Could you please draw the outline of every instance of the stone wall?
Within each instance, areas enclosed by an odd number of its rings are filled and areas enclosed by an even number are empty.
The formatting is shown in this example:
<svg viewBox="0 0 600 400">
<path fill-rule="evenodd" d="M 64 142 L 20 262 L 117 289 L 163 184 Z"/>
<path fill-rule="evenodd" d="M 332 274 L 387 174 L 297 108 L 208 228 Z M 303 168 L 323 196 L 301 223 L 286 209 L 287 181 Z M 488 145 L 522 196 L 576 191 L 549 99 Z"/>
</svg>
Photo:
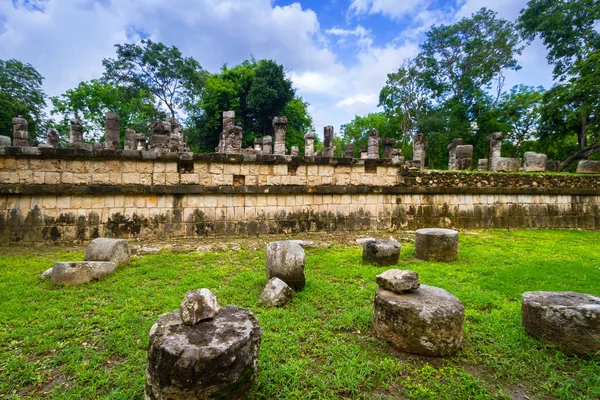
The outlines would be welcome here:
<svg viewBox="0 0 600 400">
<path fill-rule="evenodd" d="M 5 148 L 0 157 L 0 235 L 5 242 L 85 241 L 98 236 L 154 238 L 178 236 L 235 235 L 252 235 L 314 231 L 361 231 L 417 228 L 427 226 L 466 228 L 548 228 L 577 227 L 589 229 L 600 229 L 600 175 L 588 175 L 464 173 L 407 170 L 386 160 L 368 160 L 256 155 L 194 154 L 189 153 L 159 155 L 155 153 L 132 151 L 101 151 L 89 152 L 73 149 L 51 149 Z"/>
</svg>

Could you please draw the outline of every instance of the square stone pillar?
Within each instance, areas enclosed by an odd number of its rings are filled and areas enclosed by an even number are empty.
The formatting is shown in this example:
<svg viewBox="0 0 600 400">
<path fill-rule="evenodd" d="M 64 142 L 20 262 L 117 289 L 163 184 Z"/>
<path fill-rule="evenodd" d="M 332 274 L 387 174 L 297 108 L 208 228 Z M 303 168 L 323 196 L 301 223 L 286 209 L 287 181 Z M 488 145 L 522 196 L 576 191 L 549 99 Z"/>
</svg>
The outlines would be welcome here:
<svg viewBox="0 0 600 400">
<path fill-rule="evenodd" d="M 420 164 L 420 168 L 424 168 L 425 166 L 426 152 L 425 152 L 428 147 L 428 144 L 425 138 L 424 134 L 418 133 L 413 136 L 413 161 L 418 161 Z"/>
<path fill-rule="evenodd" d="M 348 143 L 350 144 L 346 144 L 344 153 L 343 154 L 343 158 L 354 158 L 354 144 L 352 143 Z"/>
<path fill-rule="evenodd" d="M 398 142 L 395 138 L 385 138 L 383 139 L 382 140 L 382 144 L 384 148 L 384 159 L 391 159 L 392 157 L 393 146 Z"/>
<path fill-rule="evenodd" d="M 315 155 L 314 147 L 314 143 L 316 138 L 316 134 L 313 132 L 308 132 L 304 135 L 305 145 L 305 156 L 307 157 L 311 157 Z"/>
<path fill-rule="evenodd" d="M 332 158 L 334 155 L 334 130 L 333 126 L 325 126 L 324 129 L 324 138 L 323 153 L 323 157 L 327 157 Z"/>
<path fill-rule="evenodd" d="M 449 158 L 448 169 L 451 170 L 457 170 L 459 169 L 457 165 L 456 158 L 456 147 L 463 144 L 463 139 L 461 138 L 455 138 L 448 146 L 449 154 Z"/>
<path fill-rule="evenodd" d="M 497 132 L 487 136 L 487 140 L 489 141 L 490 149 L 490 155 L 489 157 L 490 165 L 489 169 L 492 171 L 496 171 L 497 169 L 496 165 L 498 160 L 501 156 L 502 139 L 505 137 L 504 133 Z"/>
<path fill-rule="evenodd" d="M 472 170 L 473 154 L 473 145 L 460 145 L 455 148 L 456 164 L 456 170 Z"/>
<path fill-rule="evenodd" d="M 273 125 L 275 136 L 274 148 L 273 151 L 275 155 L 286 155 L 285 139 L 286 141 L 286 133 L 287 117 L 280 116 L 273 119 Z"/>
<path fill-rule="evenodd" d="M 272 136 L 268 135 L 263 137 L 263 154 L 268 155 L 272 154 L 273 150 L 273 140 Z"/>
<path fill-rule="evenodd" d="M 379 157 L 379 136 L 377 130 L 374 129 L 369 132 L 368 137 L 368 153 L 367 157 L 370 159 L 378 159 Z"/>
<path fill-rule="evenodd" d="M 124 150 L 136 150 L 137 146 L 136 139 L 136 134 L 135 130 L 131 129 L 126 129 L 125 131 Z"/>
<path fill-rule="evenodd" d="M 13 145 L 16 147 L 26 147 L 30 146 L 29 138 L 28 133 L 28 121 L 20 115 L 17 117 L 12 119 L 13 131 Z"/>
<path fill-rule="evenodd" d="M 120 123 L 118 114 L 111 112 L 106 113 L 105 126 L 105 135 L 104 148 L 108 150 L 116 150 L 120 148 Z"/>
</svg>

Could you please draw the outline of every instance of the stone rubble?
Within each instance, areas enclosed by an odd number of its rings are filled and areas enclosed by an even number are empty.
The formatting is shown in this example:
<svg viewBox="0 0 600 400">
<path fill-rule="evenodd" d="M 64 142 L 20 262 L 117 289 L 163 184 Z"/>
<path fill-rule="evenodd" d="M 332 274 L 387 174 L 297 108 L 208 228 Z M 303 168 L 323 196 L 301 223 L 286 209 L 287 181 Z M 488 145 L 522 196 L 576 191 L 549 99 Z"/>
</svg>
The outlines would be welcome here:
<svg viewBox="0 0 600 400">
<path fill-rule="evenodd" d="M 53 264 L 51 275 L 52 282 L 56 284 L 71 285 L 78 285 L 95 280 L 102 280 L 113 274 L 116 266 L 113 262 L 84 261 L 80 262 L 57 262 Z"/>
<path fill-rule="evenodd" d="M 376 282 L 380 287 L 398 294 L 402 294 L 408 291 L 419 289 L 420 285 L 417 272 L 409 270 L 390 269 L 376 276 Z"/>
<path fill-rule="evenodd" d="M 280 241 L 267 244 L 266 251 L 266 265 L 267 281 L 275 277 L 279 278 L 295 290 L 301 290 L 305 285 L 306 280 L 304 268 L 305 266 L 305 253 L 303 247 L 298 243 L 291 241 Z"/>
<path fill-rule="evenodd" d="M 372 240 L 364 242 L 363 248 L 362 259 L 363 261 L 383 266 L 394 265 L 398 263 L 401 246 L 398 241 L 391 239 L 389 240 Z"/>
<path fill-rule="evenodd" d="M 279 278 L 275 277 L 268 281 L 260 295 L 259 300 L 259 304 L 271 307 L 280 307 L 288 303 L 292 299 L 294 292 L 292 288 Z"/>
<path fill-rule="evenodd" d="M 185 325 L 194 325 L 206 319 L 213 318 L 219 311 L 219 306 L 216 296 L 208 289 L 202 288 L 200 289 L 187 291 L 184 299 L 181 304 L 180 309 L 181 319 Z"/>
</svg>

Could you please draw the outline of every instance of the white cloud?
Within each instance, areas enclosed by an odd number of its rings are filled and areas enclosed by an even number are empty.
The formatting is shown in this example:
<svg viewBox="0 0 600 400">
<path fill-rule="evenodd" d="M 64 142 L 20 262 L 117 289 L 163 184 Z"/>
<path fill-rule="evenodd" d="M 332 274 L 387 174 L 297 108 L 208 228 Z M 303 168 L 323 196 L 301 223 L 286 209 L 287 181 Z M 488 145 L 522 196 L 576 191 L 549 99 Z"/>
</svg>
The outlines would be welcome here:
<svg viewBox="0 0 600 400">
<path fill-rule="evenodd" d="M 365 14 L 381 14 L 389 17 L 393 19 L 399 19 L 411 13 L 417 9 L 425 7 L 429 2 L 429 0 L 352 0 L 348 10 L 352 15 L 359 16 Z"/>
</svg>

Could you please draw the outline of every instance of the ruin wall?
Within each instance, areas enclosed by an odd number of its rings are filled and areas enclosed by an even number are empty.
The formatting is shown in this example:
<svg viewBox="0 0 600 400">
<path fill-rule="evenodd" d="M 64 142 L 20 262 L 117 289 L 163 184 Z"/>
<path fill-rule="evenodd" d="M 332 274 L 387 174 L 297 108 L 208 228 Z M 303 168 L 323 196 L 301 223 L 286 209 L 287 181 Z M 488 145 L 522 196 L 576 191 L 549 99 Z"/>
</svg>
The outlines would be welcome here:
<svg viewBox="0 0 600 400">
<path fill-rule="evenodd" d="M 0 149 L 0 236 L 4 242 L 23 243 L 46 241 L 65 242 L 86 241 L 99 236 L 146 239 L 171 237 L 238 236 L 315 231 L 362 231 L 449 227 L 460 229 L 485 228 L 600 228 L 600 175 L 568 175 L 533 173 L 508 174 L 422 171 L 405 168 L 388 160 L 229 154 L 160 153 L 129 150 L 100 150 L 92 152 L 78 149 L 8 147 Z"/>
</svg>

